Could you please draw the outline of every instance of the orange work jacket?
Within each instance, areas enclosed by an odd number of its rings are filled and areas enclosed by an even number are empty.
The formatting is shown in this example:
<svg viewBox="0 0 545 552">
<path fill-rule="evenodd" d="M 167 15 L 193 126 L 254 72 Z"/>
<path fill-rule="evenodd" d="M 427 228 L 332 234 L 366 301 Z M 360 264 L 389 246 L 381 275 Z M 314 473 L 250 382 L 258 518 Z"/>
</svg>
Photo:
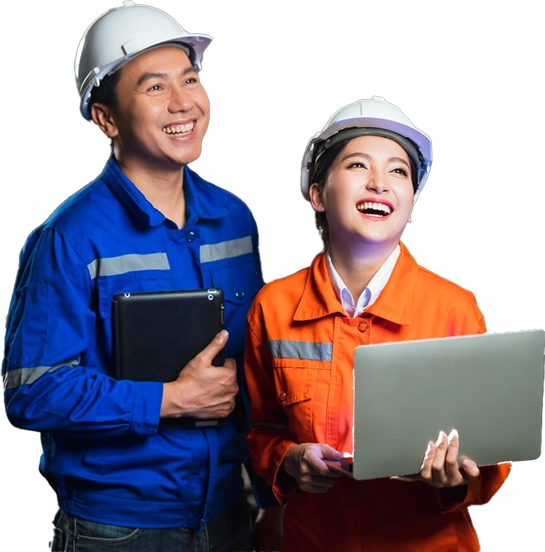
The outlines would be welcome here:
<svg viewBox="0 0 545 552">
<path fill-rule="evenodd" d="M 417 265 L 402 243 L 401 253 L 387 284 L 376 301 L 357 318 L 346 317 L 332 285 L 325 254 L 318 255 L 310 267 L 265 286 L 256 297 L 248 316 L 246 356 L 246 378 L 252 406 L 248 439 L 253 463 L 257 472 L 268 481 L 280 502 L 286 502 L 283 551 L 315 551 L 326 550 L 347 552 L 424 551 L 479 551 L 479 543 L 467 509 L 470 504 L 484 504 L 495 494 L 509 473 L 510 464 L 482 467 L 479 479 L 468 484 L 464 499 L 459 489 L 438 489 L 421 482 L 408 483 L 387 478 L 359 482 L 342 476 L 325 494 L 306 493 L 297 487 L 294 479 L 286 476 L 279 478 L 279 470 L 288 449 L 295 444 L 309 442 L 326 443 L 340 451 L 352 452 L 353 356 L 356 345 L 484 333 L 485 323 L 473 294 Z"/>
</svg>

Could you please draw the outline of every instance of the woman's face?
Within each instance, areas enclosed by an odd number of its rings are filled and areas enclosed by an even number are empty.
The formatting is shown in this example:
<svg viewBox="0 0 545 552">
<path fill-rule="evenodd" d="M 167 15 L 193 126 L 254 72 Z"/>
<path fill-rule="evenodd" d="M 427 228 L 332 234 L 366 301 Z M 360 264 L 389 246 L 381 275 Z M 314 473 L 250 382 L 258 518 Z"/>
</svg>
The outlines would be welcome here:
<svg viewBox="0 0 545 552">
<path fill-rule="evenodd" d="M 351 140 L 333 162 L 324 188 L 320 189 L 316 183 L 312 185 L 310 191 L 311 202 L 314 209 L 319 212 L 325 212 L 329 226 L 330 244 L 346 247 L 363 243 L 388 248 L 397 244 L 410 218 L 413 205 L 413 190 L 409 157 L 402 147 L 390 139 L 374 136 L 361 136 Z"/>
</svg>

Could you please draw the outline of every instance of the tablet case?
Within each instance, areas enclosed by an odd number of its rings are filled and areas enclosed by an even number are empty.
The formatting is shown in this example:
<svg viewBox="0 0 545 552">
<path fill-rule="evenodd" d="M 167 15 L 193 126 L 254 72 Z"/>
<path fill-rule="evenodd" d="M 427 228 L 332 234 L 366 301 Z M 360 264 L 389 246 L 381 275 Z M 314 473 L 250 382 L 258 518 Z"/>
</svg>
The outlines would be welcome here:
<svg viewBox="0 0 545 552">
<path fill-rule="evenodd" d="M 112 325 L 115 378 L 120 379 L 129 379 L 135 381 L 155 381 L 170 382 L 175 380 L 188 362 L 203 350 L 224 327 L 224 315 L 223 292 L 219 289 L 198 289 L 156 292 L 120 293 L 112 298 Z M 220 425 L 224 420 L 200 420 L 186 417 L 161 419 L 160 427 L 203 427 Z M 220 366 L 224 365 L 224 350 L 214 358 L 213 365 Z"/>
</svg>

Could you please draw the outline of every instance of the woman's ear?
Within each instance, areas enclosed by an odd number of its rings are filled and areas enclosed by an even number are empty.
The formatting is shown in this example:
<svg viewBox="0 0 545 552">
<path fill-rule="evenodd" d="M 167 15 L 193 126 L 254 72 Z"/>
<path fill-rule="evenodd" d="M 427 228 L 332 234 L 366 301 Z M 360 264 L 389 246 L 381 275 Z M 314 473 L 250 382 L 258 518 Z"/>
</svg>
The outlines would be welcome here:
<svg viewBox="0 0 545 552">
<path fill-rule="evenodd" d="M 313 183 L 310 187 L 309 192 L 310 202 L 313 208 L 317 212 L 325 212 L 325 205 L 323 201 L 323 189 L 319 187 L 318 183 Z"/>
</svg>

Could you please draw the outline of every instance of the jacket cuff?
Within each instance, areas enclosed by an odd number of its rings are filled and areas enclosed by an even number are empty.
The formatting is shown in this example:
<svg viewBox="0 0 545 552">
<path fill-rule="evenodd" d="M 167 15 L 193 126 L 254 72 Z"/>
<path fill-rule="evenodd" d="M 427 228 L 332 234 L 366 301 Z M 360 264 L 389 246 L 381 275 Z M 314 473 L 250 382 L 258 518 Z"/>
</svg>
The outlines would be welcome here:
<svg viewBox="0 0 545 552">
<path fill-rule="evenodd" d="M 296 442 L 288 441 L 284 441 L 279 447 L 279 459 L 278 466 L 274 475 L 272 489 L 275 496 L 279 503 L 282 504 L 286 502 L 297 491 L 298 487 L 295 479 L 286 473 L 283 467 L 284 459 L 289 449 L 296 445 Z"/>
<path fill-rule="evenodd" d="M 435 489 L 437 498 L 441 509 L 441 513 L 448 513 L 466 508 L 474 502 L 480 492 L 481 486 L 481 476 L 477 479 L 472 481 L 465 485 L 451 488 L 447 488 Z"/>
<path fill-rule="evenodd" d="M 139 435 L 146 436 L 151 436 L 157 433 L 160 417 L 160 413 L 163 391 L 163 382 L 134 382 L 134 395 L 133 406 L 131 416 L 131 424 L 130 429 Z"/>
</svg>

